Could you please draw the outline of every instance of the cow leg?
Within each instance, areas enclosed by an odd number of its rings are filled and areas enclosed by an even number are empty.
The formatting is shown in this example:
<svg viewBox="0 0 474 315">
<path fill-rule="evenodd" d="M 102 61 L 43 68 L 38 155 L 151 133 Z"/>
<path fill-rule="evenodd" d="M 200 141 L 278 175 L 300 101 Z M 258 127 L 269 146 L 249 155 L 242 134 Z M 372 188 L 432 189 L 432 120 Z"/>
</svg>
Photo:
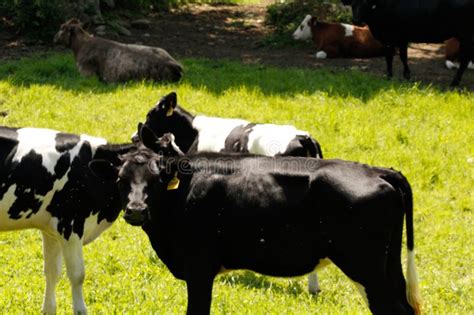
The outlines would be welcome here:
<svg viewBox="0 0 474 315">
<path fill-rule="evenodd" d="M 469 62 L 471 58 L 474 54 L 472 46 L 473 46 L 472 42 L 468 40 L 460 40 L 459 57 L 460 61 L 460 65 L 451 83 L 451 86 L 458 86 L 465 70 L 468 66 Z"/>
<path fill-rule="evenodd" d="M 308 290 L 311 294 L 315 295 L 321 292 L 320 285 L 319 287 L 318 277 L 316 271 L 314 271 L 308 275 Z"/>
<path fill-rule="evenodd" d="M 208 314 L 210 313 L 212 297 L 212 290 L 214 277 L 208 273 L 200 271 L 196 271 L 196 273 L 194 273 L 186 280 L 187 286 L 188 299 L 187 312 L 188 315 L 197 315 Z"/>
<path fill-rule="evenodd" d="M 73 233 L 67 242 L 65 239 L 62 243 L 62 249 L 66 265 L 67 273 L 71 285 L 72 293 L 74 314 L 86 314 L 86 307 L 83 295 L 83 284 L 85 276 L 85 272 L 83 256 L 83 250 L 82 241 Z"/>
<path fill-rule="evenodd" d="M 43 232 L 42 234 L 43 240 L 44 271 L 44 273 L 46 280 L 46 284 L 45 293 L 42 310 L 43 314 L 55 314 L 56 310 L 56 305 L 55 292 L 56 286 L 60 278 L 61 272 L 62 263 L 60 242 L 47 234 Z"/>
<path fill-rule="evenodd" d="M 363 298 L 368 302 L 369 308 L 373 314 L 386 314 L 391 315 L 406 314 L 410 314 L 397 298 L 394 291 L 392 283 L 387 275 L 387 256 L 384 255 L 385 247 L 376 249 L 382 254 L 376 256 L 373 252 L 366 251 L 347 253 L 349 255 L 331 255 L 330 259 L 356 284 L 357 288 L 361 293 Z M 375 247 L 367 246 L 372 249 Z"/>
<path fill-rule="evenodd" d="M 403 77 L 407 80 L 409 80 L 411 76 L 411 72 L 408 65 L 408 58 L 407 54 L 408 46 L 408 42 L 404 42 L 399 45 L 399 49 L 400 59 L 403 65 L 404 70 L 403 71 Z"/>
<path fill-rule="evenodd" d="M 388 79 L 391 79 L 393 75 L 393 64 L 394 46 L 392 45 L 387 45 L 386 47 L 385 45 L 385 50 L 386 68 L 386 74 Z"/>
</svg>

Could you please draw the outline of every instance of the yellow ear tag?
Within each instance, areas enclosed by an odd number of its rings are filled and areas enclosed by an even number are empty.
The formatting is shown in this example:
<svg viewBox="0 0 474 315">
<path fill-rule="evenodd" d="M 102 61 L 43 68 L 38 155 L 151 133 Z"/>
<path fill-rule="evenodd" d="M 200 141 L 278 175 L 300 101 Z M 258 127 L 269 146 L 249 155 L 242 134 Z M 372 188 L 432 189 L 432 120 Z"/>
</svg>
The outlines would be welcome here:
<svg viewBox="0 0 474 315">
<path fill-rule="evenodd" d="M 174 111 L 173 107 L 171 106 L 166 113 L 167 118 L 168 117 L 173 115 L 173 111 Z"/>
<path fill-rule="evenodd" d="M 180 181 L 177 176 L 178 175 L 178 171 L 177 173 L 176 171 L 174 177 L 170 180 L 167 186 L 167 190 L 176 190 L 179 186 Z"/>
</svg>

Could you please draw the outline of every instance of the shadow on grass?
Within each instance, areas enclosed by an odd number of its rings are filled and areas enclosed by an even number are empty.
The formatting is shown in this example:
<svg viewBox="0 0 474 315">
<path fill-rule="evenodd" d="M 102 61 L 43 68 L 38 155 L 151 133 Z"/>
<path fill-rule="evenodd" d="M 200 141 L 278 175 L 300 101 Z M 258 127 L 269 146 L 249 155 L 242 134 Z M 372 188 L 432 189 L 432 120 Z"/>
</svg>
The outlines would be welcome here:
<svg viewBox="0 0 474 315">
<path fill-rule="evenodd" d="M 288 281 L 287 285 L 271 281 L 271 278 L 254 273 L 249 271 L 234 273 L 220 276 L 217 281 L 219 281 L 232 286 L 240 286 L 249 289 L 259 289 L 270 290 L 275 293 L 288 295 L 298 296 L 302 294 L 307 291 L 296 281 Z"/>
<path fill-rule="evenodd" d="M 230 89 L 238 89 L 242 88 L 259 91 L 265 95 L 283 95 L 290 96 L 298 94 L 311 94 L 317 91 L 336 97 L 345 97 L 352 96 L 366 102 L 382 90 L 403 88 L 410 85 L 396 81 L 387 81 L 359 71 L 339 71 L 291 68 L 281 68 L 253 65 L 244 65 L 238 62 L 225 60 L 193 59 L 185 59 L 183 63 L 185 68 L 185 74 L 183 82 L 197 88 L 203 88 L 209 92 L 219 95 Z M 80 76 L 75 66 L 73 58 L 70 54 L 54 54 L 24 59 L 10 62 L 0 65 L 0 80 L 6 80 L 17 86 L 27 86 L 35 84 L 44 85 L 42 84 L 52 85 L 61 89 L 76 92 L 109 93 L 128 85 L 132 86 L 137 83 L 132 82 L 123 84 L 108 84 L 101 82 L 96 78 L 85 78 Z M 175 84 L 170 84 L 171 89 Z"/>
</svg>

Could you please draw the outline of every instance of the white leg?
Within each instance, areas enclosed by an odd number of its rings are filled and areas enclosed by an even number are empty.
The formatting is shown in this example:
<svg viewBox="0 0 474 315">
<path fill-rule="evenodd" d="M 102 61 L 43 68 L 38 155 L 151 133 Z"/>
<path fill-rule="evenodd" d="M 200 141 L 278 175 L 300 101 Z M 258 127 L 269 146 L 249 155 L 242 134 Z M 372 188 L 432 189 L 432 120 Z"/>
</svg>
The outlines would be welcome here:
<svg viewBox="0 0 474 315">
<path fill-rule="evenodd" d="M 316 271 L 314 271 L 308 275 L 308 289 L 310 294 L 317 295 L 321 290 L 319 286 L 318 277 Z"/>
<path fill-rule="evenodd" d="M 86 314 L 86 307 L 83 295 L 83 284 L 85 276 L 85 269 L 84 267 L 82 242 L 76 235 L 72 234 L 67 242 L 65 239 L 62 243 L 62 249 L 66 265 L 67 273 L 71 285 L 73 301 L 74 314 Z"/>
<path fill-rule="evenodd" d="M 61 249 L 59 241 L 50 236 L 43 232 L 43 245 L 44 267 L 44 273 L 46 280 L 46 284 L 45 293 L 42 310 L 43 314 L 55 314 L 56 310 L 56 305 L 55 292 L 56 286 L 60 278 L 61 274 L 62 261 L 61 254 Z"/>
</svg>

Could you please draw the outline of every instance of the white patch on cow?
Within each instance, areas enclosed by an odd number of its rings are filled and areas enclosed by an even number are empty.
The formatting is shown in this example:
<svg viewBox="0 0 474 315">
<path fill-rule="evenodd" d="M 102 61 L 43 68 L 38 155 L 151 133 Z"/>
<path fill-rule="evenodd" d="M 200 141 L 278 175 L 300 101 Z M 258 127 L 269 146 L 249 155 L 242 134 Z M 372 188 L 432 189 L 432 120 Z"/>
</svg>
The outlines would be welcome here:
<svg viewBox="0 0 474 315">
<path fill-rule="evenodd" d="M 311 39 L 312 35 L 312 31 L 310 25 L 307 23 L 311 20 L 311 15 L 307 15 L 292 35 L 293 39 L 298 40 L 306 40 Z"/>
<path fill-rule="evenodd" d="M 108 221 L 104 219 L 99 222 L 98 215 L 99 217 L 99 213 L 95 213 L 97 214 L 92 214 L 87 218 L 86 219 L 84 225 L 83 244 L 85 245 L 91 242 L 97 238 L 100 234 L 112 225 L 112 222 L 108 222 Z"/>
<path fill-rule="evenodd" d="M 344 29 L 345 33 L 345 37 L 353 36 L 354 26 L 352 25 L 347 24 L 343 23 L 341 23 L 341 25 Z"/>
<path fill-rule="evenodd" d="M 230 132 L 235 128 L 239 126 L 243 126 L 249 124 L 248 121 L 240 119 L 227 119 L 214 117 L 200 116 L 196 116 L 193 121 L 193 127 L 198 130 L 198 151 L 202 151 L 219 152 L 225 148 L 225 141 Z"/>
<path fill-rule="evenodd" d="M 449 60 L 446 60 L 446 66 L 448 69 L 452 69 L 459 68 L 459 64 L 455 64 L 455 63 Z"/>
<path fill-rule="evenodd" d="M 274 156 L 285 152 L 290 142 L 298 135 L 303 135 L 308 136 L 308 133 L 297 129 L 294 126 L 288 125 L 260 124 L 253 127 L 249 135 L 248 148 L 250 153 L 270 156 Z"/>
<path fill-rule="evenodd" d="M 13 158 L 13 162 L 21 162 L 22 158 L 32 151 L 37 154 L 42 156 L 42 164 L 48 172 L 54 175 L 54 168 L 61 155 L 55 148 L 56 143 L 55 138 L 58 132 L 54 130 L 35 128 L 22 128 L 17 130 L 18 136 L 18 144 L 17 149 Z"/>
<path fill-rule="evenodd" d="M 357 282 L 352 280 L 352 281 L 355 285 L 365 302 L 368 307 L 369 305 L 369 304 L 365 288 L 364 286 Z"/>
<path fill-rule="evenodd" d="M 131 190 L 128 196 L 128 203 L 132 203 L 138 200 L 139 202 L 143 202 L 144 203 L 147 197 L 148 196 L 144 193 L 144 189 L 148 186 L 147 185 L 146 181 L 141 183 L 132 183 L 130 186 Z"/>
<path fill-rule="evenodd" d="M 455 62 L 448 60 L 446 60 L 446 67 L 449 69 L 459 69 L 460 65 L 460 63 L 459 62 Z M 474 68 L 474 63 L 471 61 L 470 61 L 467 68 L 473 70 Z"/>
<path fill-rule="evenodd" d="M 323 51 L 320 51 L 316 53 L 316 58 L 320 59 L 324 59 L 327 58 L 327 53 Z"/>
</svg>

